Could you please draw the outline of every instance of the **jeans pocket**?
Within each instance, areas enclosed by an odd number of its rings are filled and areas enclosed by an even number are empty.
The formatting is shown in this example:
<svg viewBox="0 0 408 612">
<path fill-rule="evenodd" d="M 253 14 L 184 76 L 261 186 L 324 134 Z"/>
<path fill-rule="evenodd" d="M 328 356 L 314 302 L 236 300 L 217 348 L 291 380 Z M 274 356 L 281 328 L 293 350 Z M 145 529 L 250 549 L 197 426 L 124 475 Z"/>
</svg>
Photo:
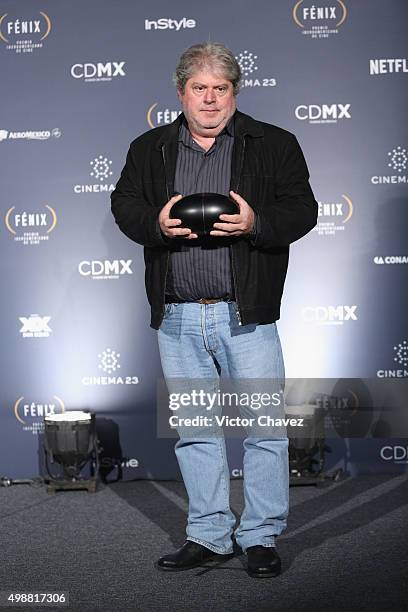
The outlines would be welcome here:
<svg viewBox="0 0 408 612">
<path fill-rule="evenodd" d="M 169 317 L 172 313 L 174 310 L 175 304 L 173 303 L 166 303 L 165 306 L 164 314 L 163 319 L 165 319 Z"/>
</svg>

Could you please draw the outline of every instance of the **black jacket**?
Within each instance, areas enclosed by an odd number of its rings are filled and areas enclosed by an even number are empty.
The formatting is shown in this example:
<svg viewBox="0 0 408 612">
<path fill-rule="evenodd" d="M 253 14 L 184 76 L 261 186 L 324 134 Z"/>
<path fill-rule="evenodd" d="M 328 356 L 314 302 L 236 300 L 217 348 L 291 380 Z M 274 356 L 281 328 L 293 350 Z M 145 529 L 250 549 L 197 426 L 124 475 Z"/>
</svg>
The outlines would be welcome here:
<svg viewBox="0 0 408 612">
<path fill-rule="evenodd" d="M 242 324 L 275 322 L 280 316 L 280 304 L 288 265 L 289 245 L 309 232 L 317 223 L 317 205 L 308 181 L 309 173 L 300 147 L 294 135 L 278 127 L 258 121 L 236 110 L 231 175 L 231 189 L 240 194 L 259 216 L 260 229 L 254 241 L 238 237 L 231 247 L 232 266 L 237 304 Z M 169 239 L 161 234 L 158 224 L 159 211 L 172 195 L 178 148 L 178 133 L 182 115 L 171 124 L 156 128 L 143 134 L 131 143 L 124 168 L 115 190 L 111 193 L 112 212 L 119 227 L 129 238 L 144 246 L 146 292 L 151 308 L 151 327 L 159 329 L 164 313 L 165 285 L 169 254 Z"/>
</svg>

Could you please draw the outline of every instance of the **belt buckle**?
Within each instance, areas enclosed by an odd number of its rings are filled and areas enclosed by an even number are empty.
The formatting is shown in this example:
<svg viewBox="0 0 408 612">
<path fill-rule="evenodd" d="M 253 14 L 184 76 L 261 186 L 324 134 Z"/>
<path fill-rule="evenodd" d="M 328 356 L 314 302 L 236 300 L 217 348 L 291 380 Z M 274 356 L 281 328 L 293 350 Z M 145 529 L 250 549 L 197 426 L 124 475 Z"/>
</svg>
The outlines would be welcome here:
<svg viewBox="0 0 408 612">
<path fill-rule="evenodd" d="M 202 298 L 198 300 L 198 303 L 203 304 L 214 304 L 219 302 L 223 300 L 220 298 L 213 299 L 209 298 Z"/>
</svg>

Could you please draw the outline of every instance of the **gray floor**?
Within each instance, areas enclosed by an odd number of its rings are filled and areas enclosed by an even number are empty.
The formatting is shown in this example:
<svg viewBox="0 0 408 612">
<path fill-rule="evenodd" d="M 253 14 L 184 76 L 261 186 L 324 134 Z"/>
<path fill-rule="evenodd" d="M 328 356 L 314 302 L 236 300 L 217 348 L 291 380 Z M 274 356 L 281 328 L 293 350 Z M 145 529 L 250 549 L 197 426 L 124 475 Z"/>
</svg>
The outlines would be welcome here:
<svg viewBox="0 0 408 612">
<path fill-rule="evenodd" d="M 158 572 L 154 567 L 154 560 L 184 543 L 186 496 L 182 482 L 138 481 L 101 486 L 95 495 L 84 492 L 61 492 L 49 497 L 44 489 L 21 485 L 0 489 L 0 555 L 0 590 L 29 591 L 70 591 L 70 605 L 64 610 L 155 611 L 167 610 L 194 611 L 257 611 L 366 610 L 375 611 L 408 610 L 408 497 L 407 476 L 374 475 L 350 478 L 326 488 L 304 487 L 291 488 L 291 509 L 288 529 L 278 540 L 278 549 L 283 561 L 283 573 L 277 578 L 261 580 L 251 579 L 245 571 L 245 556 L 241 555 L 225 563 L 172 574 Z M 242 480 L 231 482 L 231 506 L 238 515 L 242 508 Z M 35 609 L 27 607 L 1 609 Z"/>
</svg>

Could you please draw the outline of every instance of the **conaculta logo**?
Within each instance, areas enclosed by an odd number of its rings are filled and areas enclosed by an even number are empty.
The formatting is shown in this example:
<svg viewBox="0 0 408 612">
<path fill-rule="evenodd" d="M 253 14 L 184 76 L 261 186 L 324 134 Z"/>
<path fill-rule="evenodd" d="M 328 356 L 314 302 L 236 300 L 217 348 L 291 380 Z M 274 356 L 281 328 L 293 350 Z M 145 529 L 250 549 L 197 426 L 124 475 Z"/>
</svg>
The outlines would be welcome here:
<svg viewBox="0 0 408 612">
<path fill-rule="evenodd" d="M 50 18 L 47 13 L 40 11 L 37 15 L 15 17 L 6 12 L 0 16 L 0 38 L 6 45 L 6 50 L 14 51 L 18 54 L 31 53 L 43 47 L 43 41 L 49 36 L 52 27 Z"/>
<path fill-rule="evenodd" d="M 119 62 L 113 61 L 102 63 L 103 62 L 93 63 L 76 63 L 71 68 L 71 76 L 76 79 L 82 79 L 86 82 L 93 82 L 110 81 L 114 78 L 119 76 L 122 77 L 127 76 L 124 67 L 126 62 L 124 61 Z"/>
<path fill-rule="evenodd" d="M 387 255 L 389 256 L 374 256 L 373 260 L 375 264 L 379 265 L 392 264 L 408 264 L 408 256 L 396 256 L 398 255 L 393 256 Z"/>
<path fill-rule="evenodd" d="M 347 119 L 351 119 L 351 115 L 350 111 L 351 103 L 346 104 L 334 103 L 332 104 L 324 104 L 320 105 L 316 104 L 302 105 L 298 105 L 295 109 L 295 114 L 296 118 L 302 121 L 307 120 L 311 124 L 333 123 L 337 123 L 338 120 Z"/>
<path fill-rule="evenodd" d="M 316 3 L 311 0 L 298 0 L 295 4 L 292 11 L 292 16 L 294 21 L 302 30 L 302 34 L 314 39 L 330 38 L 328 37 L 339 33 L 339 28 L 345 21 L 347 17 L 347 9 L 344 0 L 321 0 Z"/>
<path fill-rule="evenodd" d="M 33 130 L 15 131 L 11 131 L 0 129 L 0 141 L 9 140 L 47 140 L 52 137 L 57 139 L 61 137 L 62 133 L 61 128 L 55 128 L 51 130 Z"/>
<path fill-rule="evenodd" d="M 13 235 L 16 242 L 21 242 L 25 245 L 38 245 L 43 241 L 47 241 L 51 232 L 54 230 L 57 224 L 57 218 L 55 210 L 50 205 L 44 205 L 44 212 L 29 212 L 25 211 L 15 212 L 16 206 L 10 207 L 5 216 L 5 225 L 9 232 Z"/>
<path fill-rule="evenodd" d="M 154 20 L 145 19 L 144 26 L 144 30 L 164 30 L 168 29 L 178 31 L 181 29 L 186 29 L 195 28 L 197 24 L 195 20 L 190 18 L 183 17 L 179 20 L 171 18 L 161 18 Z"/>
</svg>

